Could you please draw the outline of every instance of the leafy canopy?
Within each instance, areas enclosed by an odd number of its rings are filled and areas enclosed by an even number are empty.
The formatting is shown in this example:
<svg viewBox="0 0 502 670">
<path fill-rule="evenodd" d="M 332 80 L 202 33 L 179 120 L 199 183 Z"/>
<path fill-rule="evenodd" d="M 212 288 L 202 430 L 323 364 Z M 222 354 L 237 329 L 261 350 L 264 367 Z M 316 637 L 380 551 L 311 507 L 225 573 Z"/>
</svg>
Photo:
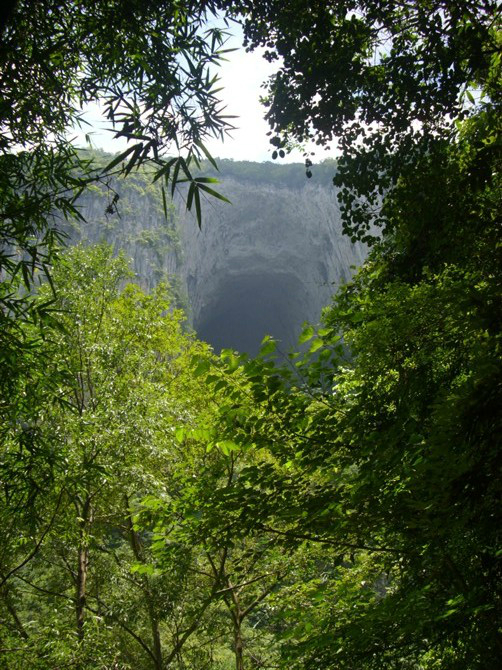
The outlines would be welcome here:
<svg viewBox="0 0 502 670">
<path fill-rule="evenodd" d="M 479 105 L 500 103 L 500 38 L 497 2 L 464 0 L 460 2 L 411 0 L 397 3 L 375 1 L 289 2 L 285 8 L 279 0 L 268 2 L 229 2 L 225 4 L 242 13 L 247 48 L 264 47 L 266 59 L 278 62 L 278 72 L 269 79 L 267 117 L 273 133 L 272 146 L 287 148 L 290 143 L 314 140 L 321 148 L 335 142 L 342 153 L 334 180 L 338 187 L 344 225 L 347 232 L 368 242 L 374 237 L 374 226 L 389 226 L 388 214 L 381 208 L 382 198 L 396 183 L 402 173 L 408 171 L 412 174 L 418 156 L 430 153 L 441 138 L 454 138 L 456 121 L 476 112 Z M 311 159 L 307 158 L 307 176 L 311 175 Z"/>
<path fill-rule="evenodd" d="M 192 167 L 202 156 L 214 162 L 203 145 L 208 137 L 223 136 L 231 126 L 219 100 L 215 68 L 224 56 L 224 32 L 207 21 L 216 11 L 216 3 L 136 2 L 121 0 L 109 3 L 63 1 L 30 2 L 21 0 L 8 6 L 0 53 L 0 291 L 0 417 L 2 425 L 15 420 L 20 406 L 16 381 L 32 369 L 46 324 L 51 320 L 52 297 L 35 303 L 30 293 L 40 277 L 50 277 L 50 266 L 63 242 L 60 219 L 83 219 L 76 203 L 80 193 L 97 181 L 106 187 L 112 174 L 126 175 L 145 161 L 152 165 L 152 177 L 163 181 L 165 216 L 168 212 L 166 189 L 171 193 L 180 182 L 188 183 L 187 206 L 194 209 L 200 226 L 202 194 L 223 198 L 212 187 L 215 178 L 192 175 Z M 128 140 L 129 148 L 105 166 L 96 165 L 85 153 L 77 151 L 72 143 L 71 128 L 84 122 L 81 117 L 83 107 L 91 102 L 100 103 L 116 137 Z M 19 324 L 24 321 L 37 325 L 38 330 L 25 331 Z M 117 194 L 110 198 L 112 209 L 117 207 Z"/>
</svg>

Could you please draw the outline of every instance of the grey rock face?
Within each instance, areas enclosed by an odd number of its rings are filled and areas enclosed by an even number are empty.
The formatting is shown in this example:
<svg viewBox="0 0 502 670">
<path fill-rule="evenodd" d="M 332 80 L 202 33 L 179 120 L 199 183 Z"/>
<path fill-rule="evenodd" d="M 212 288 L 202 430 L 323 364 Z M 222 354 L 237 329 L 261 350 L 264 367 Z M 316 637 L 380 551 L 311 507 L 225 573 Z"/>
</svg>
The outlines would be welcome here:
<svg viewBox="0 0 502 670">
<path fill-rule="evenodd" d="M 218 190 L 231 200 L 231 206 L 211 198 L 203 204 L 203 227 L 199 230 L 193 216 L 185 211 L 182 195 L 175 197 L 174 205 L 177 215 L 166 222 L 158 193 L 142 184 L 135 189 L 125 185 L 119 203 L 120 217 L 105 217 L 105 195 L 86 196 L 82 203 L 82 212 L 89 222 L 73 239 L 83 238 L 90 242 L 107 239 L 131 257 L 139 282 L 147 288 L 153 286 L 164 276 L 174 279 L 180 292 L 186 295 L 189 318 L 198 335 L 213 345 L 215 349 L 230 348 L 255 354 L 264 335 L 269 334 L 280 340 L 279 349 L 285 351 L 295 346 L 303 321 L 317 322 L 324 307 L 338 286 L 349 279 L 353 271 L 350 267 L 361 265 L 367 250 L 359 243 L 353 244 L 342 233 L 334 187 L 312 183 L 303 178 L 291 185 L 285 180 L 273 181 L 240 178 L 224 173 Z"/>
<path fill-rule="evenodd" d="M 366 251 L 362 244 L 353 244 L 342 234 L 339 213 L 334 189 L 306 183 L 302 189 L 245 183 L 231 179 L 225 181 L 221 189 L 234 205 L 212 204 L 207 207 L 202 231 L 188 222 L 183 225 L 184 273 L 195 328 L 200 336 L 213 344 L 216 348 L 227 347 L 255 353 L 263 336 L 268 333 L 280 340 L 280 349 L 286 350 L 295 345 L 304 321 L 318 322 L 321 312 L 338 286 L 348 280 L 352 273 L 351 267 L 363 263 Z"/>
</svg>

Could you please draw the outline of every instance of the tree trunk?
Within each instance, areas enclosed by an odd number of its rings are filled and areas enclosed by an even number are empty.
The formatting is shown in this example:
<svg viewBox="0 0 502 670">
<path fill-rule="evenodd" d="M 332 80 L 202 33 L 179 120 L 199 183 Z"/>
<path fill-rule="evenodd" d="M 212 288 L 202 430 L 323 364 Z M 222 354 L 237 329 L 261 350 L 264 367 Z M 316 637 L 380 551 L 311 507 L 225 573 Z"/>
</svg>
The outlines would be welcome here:
<svg viewBox="0 0 502 670">
<path fill-rule="evenodd" d="M 86 609 L 86 590 L 89 560 L 89 551 L 87 534 L 89 525 L 92 521 L 92 514 L 90 502 L 90 498 L 87 497 L 82 507 L 82 511 L 79 521 L 79 537 L 77 574 L 76 589 L 76 617 L 77 635 L 80 642 L 84 640 L 85 607 Z"/>
<path fill-rule="evenodd" d="M 88 547 L 80 544 L 78 552 L 77 590 L 76 614 L 77 620 L 77 633 L 79 641 L 83 641 L 84 635 L 85 607 L 86 605 L 86 588 L 88 561 Z"/>
<path fill-rule="evenodd" d="M 148 599 L 147 604 L 153 641 L 153 650 L 155 658 L 156 670 L 163 670 L 162 648 L 159 628 L 153 605 L 152 605 L 150 600 L 151 594 L 147 585 L 146 595 Z"/>
<path fill-rule="evenodd" d="M 141 578 L 143 592 L 145 597 L 151 630 L 153 643 L 153 654 L 155 658 L 155 670 L 163 670 L 163 659 L 160 633 L 158 621 L 153 604 L 153 596 L 148 577 L 144 574 Z M 140 537 L 133 527 L 130 510 L 128 496 L 124 494 L 124 500 L 126 508 L 128 528 L 131 548 L 137 561 L 144 562 L 144 554 L 141 543 Z"/>
<path fill-rule="evenodd" d="M 239 612 L 237 612 L 234 619 L 234 646 L 236 666 L 236 670 L 244 670 L 243 647 L 243 641 L 241 629 L 242 619 Z"/>
<path fill-rule="evenodd" d="M 23 639 L 27 640 L 29 636 L 28 635 L 24 626 L 17 613 L 13 602 L 11 597 L 10 588 L 6 583 L 0 592 L 0 596 L 13 620 L 16 628 L 20 634 Z"/>
</svg>

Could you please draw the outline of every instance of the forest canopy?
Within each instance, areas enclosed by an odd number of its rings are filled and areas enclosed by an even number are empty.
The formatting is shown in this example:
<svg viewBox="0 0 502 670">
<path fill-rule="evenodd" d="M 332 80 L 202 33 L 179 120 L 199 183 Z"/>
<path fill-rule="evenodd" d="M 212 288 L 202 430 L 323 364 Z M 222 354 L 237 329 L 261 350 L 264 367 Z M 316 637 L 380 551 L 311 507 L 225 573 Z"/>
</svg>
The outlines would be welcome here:
<svg viewBox="0 0 502 670">
<path fill-rule="evenodd" d="M 0 513 L 3 540 L 0 552 L 0 667 L 110 669 L 297 668 L 452 670 L 496 668 L 501 655 L 500 376 L 500 10 L 493 1 L 334 2 L 218 0 L 207 2 L 19 2 L 9 4 L 0 49 L 0 276 Z M 274 358 L 276 343 L 267 337 L 256 360 L 229 350 L 217 357 L 185 330 L 167 285 L 148 295 L 132 284 L 126 262 L 105 246 L 61 252 L 60 218 L 81 217 L 74 200 L 90 185 L 148 164 L 168 199 L 179 182 L 188 184 L 187 202 L 202 223 L 200 193 L 221 197 L 200 170 L 203 158 L 216 168 L 203 142 L 229 128 L 210 69 L 225 55 L 225 33 L 210 22 L 216 14 L 242 24 L 247 48 L 265 47 L 265 58 L 279 62 L 266 99 L 272 153 L 277 159 L 294 144 L 314 139 L 321 148 L 336 141 L 343 152 L 332 173 L 347 234 L 373 246 L 367 262 L 326 308 L 321 326 L 306 324 L 297 351 L 281 366 Z M 118 136 L 130 140 L 129 148 L 103 167 L 84 159 L 71 143 L 67 128 L 78 121 L 82 104 L 99 99 Z M 306 156 L 306 177 L 316 175 L 315 156 Z"/>
</svg>

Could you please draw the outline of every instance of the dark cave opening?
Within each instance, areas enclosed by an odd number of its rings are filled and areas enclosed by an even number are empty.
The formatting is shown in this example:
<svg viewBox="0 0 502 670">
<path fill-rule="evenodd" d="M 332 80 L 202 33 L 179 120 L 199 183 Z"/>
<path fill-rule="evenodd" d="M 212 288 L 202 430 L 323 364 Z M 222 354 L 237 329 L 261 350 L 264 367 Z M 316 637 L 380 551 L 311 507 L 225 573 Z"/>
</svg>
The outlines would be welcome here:
<svg viewBox="0 0 502 670">
<path fill-rule="evenodd" d="M 257 355 L 263 337 L 268 334 L 279 340 L 279 348 L 283 353 L 295 346 L 302 323 L 306 297 L 305 289 L 296 276 L 290 273 L 269 273 L 228 276 L 224 277 L 196 321 L 195 328 L 199 337 L 210 343 L 217 352 L 224 348 L 234 349 L 252 356 Z"/>
</svg>

